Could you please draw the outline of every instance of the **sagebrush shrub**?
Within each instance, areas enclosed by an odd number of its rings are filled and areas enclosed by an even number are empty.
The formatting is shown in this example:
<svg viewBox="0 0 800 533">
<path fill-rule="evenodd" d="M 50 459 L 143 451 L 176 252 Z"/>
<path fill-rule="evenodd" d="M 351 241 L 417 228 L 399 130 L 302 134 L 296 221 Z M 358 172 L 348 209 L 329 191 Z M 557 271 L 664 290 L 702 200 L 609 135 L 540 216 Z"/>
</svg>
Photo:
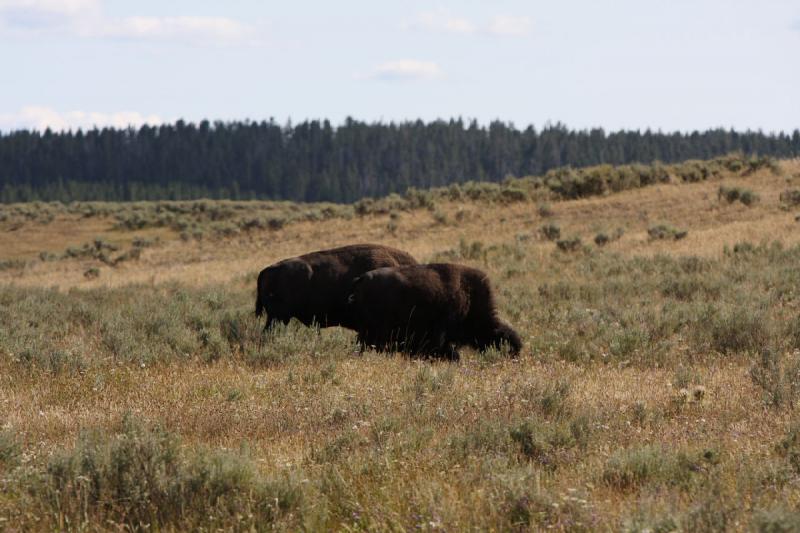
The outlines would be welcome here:
<svg viewBox="0 0 800 533">
<path fill-rule="evenodd" d="M 750 206 L 756 203 L 760 200 L 760 196 L 754 192 L 748 189 L 742 191 L 739 199 L 741 203 L 749 207 Z"/>
<path fill-rule="evenodd" d="M 638 488 L 650 484 L 666 484 L 686 486 L 690 483 L 695 475 L 715 465 L 718 461 L 718 455 L 715 451 L 708 449 L 685 451 L 675 451 L 667 449 L 659 445 L 648 445 L 637 448 L 622 450 L 612 455 L 606 463 L 601 476 L 602 481 L 607 485 L 624 491 Z"/>
<path fill-rule="evenodd" d="M 685 531 L 721 532 L 730 530 L 734 522 L 734 516 L 737 511 L 737 507 L 728 501 L 719 494 L 719 490 L 715 489 L 712 493 L 697 503 L 686 513 L 681 522 L 682 528 Z"/>
<path fill-rule="evenodd" d="M 800 474 L 800 425 L 795 420 L 789 428 L 784 438 L 778 443 L 776 447 L 778 454 L 785 458 L 789 464 L 795 471 L 795 473 Z"/>
<path fill-rule="evenodd" d="M 713 317 L 707 326 L 711 341 L 711 348 L 722 353 L 759 352 L 763 349 L 768 347 L 771 340 L 768 318 L 764 313 L 756 309 L 747 309 L 738 305 L 731 308 L 726 308 Z"/>
<path fill-rule="evenodd" d="M 721 200 L 725 200 L 728 204 L 738 201 L 747 206 L 750 206 L 757 202 L 760 198 L 756 193 L 749 189 L 737 187 L 732 187 L 720 186 L 718 193 L 718 198 Z"/>
<path fill-rule="evenodd" d="M 649 239 L 656 240 L 670 239 L 679 240 L 685 238 L 688 234 L 688 230 L 680 230 L 668 225 L 660 224 L 662 225 L 651 226 L 648 230 Z"/>
<path fill-rule="evenodd" d="M 559 226 L 551 223 L 541 226 L 540 231 L 543 236 L 548 240 L 554 241 L 560 238 L 561 234 L 561 230 Z"/>
<path fill-rule="evenodd" d="M 530 474 L 524 478 L 505 482 L 505 489 L 501 492 L 506 522 L 501 529 L 505 531 L 552 530 L 566 530 L 576 533 L 596 531 L 598 525 L 598 517 L 593 505 L 588 501 L 588 496 L 582 492 L 566 495 L 557 495 L 544 492 L 536 488 L 537 484 Z"/>
<path fill-rule="evenodd" d="M 789 510 L 781 505 L 767 509 L 758 510 L 754 513 L 751 525 L 751 530 L 760 533 L 788 533 L 800 531 L 800 512 Z"/>
<path fill-rule="evenodd" d="M 584 448 L 588 437 L 588 425 L 581 420 L 573 424 L 563 421 L 556 423 L 545 424 L 535 419 L 526 421 L 510 429 L 510 438 L 518 447 L 519 452 L 527 459 L 549 469 L 555 469 L 570 450 L 578 446 Z"/>
<path fill-rule="evenodd" d="M 557 240 L 556 243 L 558 249 L 563 252 L 574 252 L 579 250 L 582 242 L 580 238 L 576 236 L 570 238 Z"/>
<path fill-rule="evenodd" d="M 546 218 L 551 217 L 555 214 L 550 204 L 548 203 L 540 203 L 537 207 L 537 212 L 541 218 Z"/>
<path fill-rule="evenodd" d="M 779 199 L 782 204 L 787 207 L 795 207 L 800 205 L 800 189 L 789 189 L 784 191 L 780 194 Z"/>
<path fill-rule="evenodd" d="M 761 354 L 756 364 L 753 365 L 750 370 L 750 375 L 754 383 L 760 387 L 764 393 L 764 401 L 768 406 L 779 407 L 787 400 L 786 396 L 788 391 L 784 380 L 781 356 L 779 351 L 770 347 L 766 347 L 761 350 Z"/>
<path fill-rule="evenodd" d="M 21 451 L 15 435 L 9 430 L 0 429 L 0 474 L 4 468 L 8 468 L 15 465 L 18 461 Z"/>
<path fill-rule="evenodd" d="M 508 428 L 499 422 L 482 420 L 451 438 L 449 442 L 449 448 L 461 458 L 465 458 L 472 455 L 479 457 L 506 451 L 511 442 Z"/>
<path fill-rule="evenodd" d="M 189 455 L 181 448 L 179 438 L 159 428 L 148 428 L 132 417 L 126 416 L 115 434 L 84 433 L 75 448 L 56 453 L 49 461 L 43 481 L 45 485 L 40 497 L 45 498 L 53 517 L 65 516 L 72 524 L 95 524 L 110 520 L 134 530 L 142 528 L 191 529 L 200 525 L 219 527 L 237 521 L 242 525 L 259 526 L 274 522 L 278 517 L 299 509 L 303 500 L 302 490 L 289 480 L 265 478 L 254 464 L 246 457 L 228 452 L 199 452 Z"/>
</svg>

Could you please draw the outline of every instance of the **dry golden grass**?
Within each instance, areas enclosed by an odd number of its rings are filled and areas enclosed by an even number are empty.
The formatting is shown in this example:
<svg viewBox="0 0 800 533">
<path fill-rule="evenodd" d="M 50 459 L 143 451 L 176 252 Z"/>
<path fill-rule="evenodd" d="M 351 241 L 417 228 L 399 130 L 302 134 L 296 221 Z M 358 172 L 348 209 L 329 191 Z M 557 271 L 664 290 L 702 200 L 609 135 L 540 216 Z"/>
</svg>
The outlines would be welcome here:
<svg viewBox="0 0 800 533">
<path fill-rule="evenodd" d="M 247 449 L 263 473 L 300 475 L 306 503 L 273 525 L 278 528 L 324 530 L 418 529 L 644 529 L 669 516 L 682 528 L 748 530 L 758 510 L 800 507 L 800 478 L 775 450 L 796 416 L 791 404 L 773 408 L 763 402 L 764 391 L 751 379 L 752 354 L 701 354 L 687 341 L 674 344 L 665 364 L 632 364 L 627 360 L 576 362 L 529 347 L 518 360 L 484 358 L 471 353 L 458 365 L 410 360 L 401 356 L 352 353 L 347 332 L 327 329 L 319 334 L 339 346 L 335 355 L 312 352 L 263 365 L 252 365 L 235 352 L 209 363 L 197 358 L 149 362 L 115 360 L 90 333 L 76 332 L 75 344 L 96 360 L 81 370 L 53 372 L 35 366 L 21 370 L 17 354 L 0 352 L 0 425 L 19 436 L 25 465 L 45 464 L 55 448 L 71 448 L 86 427 L 113 433 L 126 413 L 179 434 L 186 449 Z M 506 272 L 506 264 L 475 262 L 490 272 L 507 310 L 515 290 L 563 282 L 579 275 L 583 259 L 567 259 L 537 233 L 541 225 L 554 221 L 566 236 L 578 235 L 589 245 L 597 232 L 624 228 L 624 236 L 603 248 L 624 258 L 663 255 L 723 258 L 723 249 L 742 241 L 800 244 L 800 222 L 777 201 L 781 191 L 799 185 L 800 161 L 784 161 L 778 176 L 763 170 L 750 177 L 681 185 L 661 185 L 602 197 L 551 203 L 552 215 L 543 218 L 529 201 L 504 206 L 450 202 L 436 204 L 448 220 L 442 225 L 426 210 L 399 214 L 394 231 L 388 231 L 389 215 L 291 224 L 282 230 L 254 232 L 229 239 L 184 242 L 169 230 L 127 232 L 111 230 L 112 220 L 60 218 L 47 225 L 30 224 L 0 235 L 0 259 L 35 258 L 40 251 L 59 250 L 100 237 L 125 246 L 135 236 L 159 236 L 162 244 L 144 250 L 140 259 L 111 268 L 90 260 L 35 261 L 28 269 L 0 271 L 0 283 L 17 286 L 91 289 L 174 283 L 195 289 L 226 287 L 243 294 L 253 289 L 255 271 L 280 258 L 352 242 L 377 242 L 403 248 L 424 261 L 460 246 L 461 241 L 480 241 L 484 246 L 525 243 L 522 278 Z M 645 479 L 641 487 L 623 490 L 602 480 L 613 456 L 650 445 L 663 445 L 665 452 L 709 448 L 719 451 L 718 465 L 697 467 L 688 486 Z M 507 435 L 527 419 L 554 428 L 582 418 L 588 421 L 588 444 L 553 451 L 558 466 L 551 468 L 521 453 Z M 25 498 L 0 497 L 0 527 L 50 529 L 54 523 L 18 515 Z M 719 202 L 716 192 L 721 184 L 747 187 L 761 196 L 753 207 Z M 646 229 L 661 222 L 689 231 L 685 240 L 651 241 Z M 548 333 L 537 319 L 520 311 L 517 323 L 529 341 Z M 553 409 L 544 407 L 541 398 L 559 380 L 569 383 L 569 394 Z M 691 372 L 688 394 L 675 384 L 678 373 Z M 782 482 L 771 481 L 768 465 L 789 472 Z M 339 492 L 325 492 L 328 476 L 338 476 Z M 322 453 L 340 440 L 344 442 L 342 456 Z M 91 266 L 100 267 L 99 278 L 87 281 L 83 273 Z M 108 522 L 90 524 L 87 529 L 116 529 Z M 692 398 L 693 384 L 702 385 L 703 397 Z M 491 440 L 484 450 L 470 440 Z M 662 302 L 643 303 L 659 310 Z M 455 453 L 462 441 L 468 452 Z"/>
<path fill-rule="evenodd" d="M 144 251 L 141 261 L 103 270 L 99 278 L 87 281 L 82 274 L 93 263 L 89 261 L 35 263 L 23 272 L 0 272 L 0 282 L 11 281 L 19 285 L 71 287 L 117 286 L 132 283 L 159 283 L 167 281 L 184 281 L 196 284 L 225 282 L 253 272 L 277 260 L 309 251 L 357 242 L 379 242 L 404 249 L 424 260 L 443 250 L 457 246 L 461 238 L 493 244 L 513 241 L 516 235 L 533 234 L 543 224 L 553 220 L 561 226 L 563 235 L 579 235 L 589 244 L 596 233 L 621 228 L 626 232 L 620 240 L 609 245 L 609 249 L 625 254 L 651 254 L 665 253 L 719 256 L 725 245 L 741 241 L 779 240 L 788 246 L 800 241 L 794 214 L 780 209 L 779 194 L 788 188 L 800 186 L 800 161 L 783 161 L 781 172 L 776 175 L 764 170 L 745 178 L 739 177 L 689 184 L 661 185 L 626 191 L 608 196 L 551 203 L 552 216 L 544 218 L 539 215 L 535 205 L 527 202 L 498 206 L 477 203 L 443 202 L 436 207 L 449 218 L 446 224 L 437 224 L 429 211 L 421 210 L 399 214 L 395 232 L 388 232 L 389 215 L 371 215 L 350 220 L 335 219 L 318 222 L 300 222 L 277 231 L 256 232 L 227 239 L 217 239 L 205 242 L 181 242 L 177 233 L 164 228 L 130 232 L 112 229 L 115 221 L 101 218 L 79 219 L 73 216 L 61 217 L 46 225 L 28 224 L 12 232 L 0 232 L 0 259 L 35 259 L 41 251 L 59 251 L 88 242 L 97 237 L 125 247 L 136 236 L 162 239 L 164 246 Z M 753 207 L 720 202 L 716 196 L 720 185 L 747 187 L 759 194 L 762 200 Z M 690 230 L 687 239 L 675 242 L 650 242 L 647 235 L 648 226 L 665 222 Z M 552 243 L 539 242 L 542 258 L 549 254 Z M 460 222 L 455 220 L 457 211 L 465 212 Z"/>
</svg>

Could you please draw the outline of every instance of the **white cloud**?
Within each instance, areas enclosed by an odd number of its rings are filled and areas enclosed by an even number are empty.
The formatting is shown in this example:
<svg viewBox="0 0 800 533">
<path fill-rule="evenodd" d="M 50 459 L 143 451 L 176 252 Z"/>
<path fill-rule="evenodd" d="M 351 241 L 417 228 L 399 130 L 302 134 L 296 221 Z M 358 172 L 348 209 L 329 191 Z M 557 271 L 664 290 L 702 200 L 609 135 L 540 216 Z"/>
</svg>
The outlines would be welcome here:
<svg viewBox="0 0 800 533">
<path fill-rule="evenodd" d="M 530 16 L 517 16 L 497 15 L 486 21 L 477 24 L 466 18 L 454 15 L 446 10 L 421 12 L 412 23 L 402 24 L 402 29 L 413 29 L 445 33 L 476 34 L 484 34 L 506 36 L 519 36 L 527 34 L 530 30 L 531 24 Z"/>
<path fill-rule="evenodd" d="M 196 43 L 230 44 L 235 43 L 255 43 L 254 27 L 226 17 L 196 16 L 156 17 L 150 16 L 110 17 L 103 13 L 101 0 L 0 0 L 0 32 L 4 30 L 18 34 L 32 34 L 39 35 L 45 32 L 52 32 L 84 38 L 115 38 L 133 40 L 153 40 L 190 41 Z"/>
<path fill-rule="evenodd" d="M 46 31 L 64 31 L 79 22 L 91 19 L 96 20 L 100 13 L 100 5 L 98 0 L 0 0 L 0 29 L 20 33 L 32 33 L 36 34 Z"/>
<path fill-rule="evenodd" d="M 445 21 L 445 27 L 447 31 L 459 33 L 471 33 L 475 31 L 475 27 L 468 19 L 462 18 L 450 18 Z"/>
<path fill-rule="evenodd" d="M 0 0 L 0 11 L 23 11 L 58 14 L 71 14 L 99 8 L 99 0 Z"/>
<path fill-rule="evenodd" d="M 252 32 L 249 27 L 232 19 L 224 17 L 203 17 L 191 16 L 169 17 L 152 17 L 136 16 L 113 20 L 108 20 L 99 28 L 86 28 L 84 34 L 88 36 L 100 36 L 131 39 L 166 40 L 198 40 L 211 39 L 218 42 L 235 42 L 252 37 Z"/>
<path fill-rule="evenodd" d="M 463 17 L 453 16 L 448 12 L 444 10 L 439 10 L 428 12 L 420 13 L 414 22 L 406 26 L 414 28 L 436 31 L 454 33 L 474 33 L 477 29 L 471 21 Z"/>
<path fill-rule="evenodd" d="M 14 113 L 0 114 L 0 130 L 7 131 L 23 129 L 42 130 L 49 128 L 54 131 L 73 130 L 80 128 L 85 130 L 95 127 L 107 127 L 124 128 L 130 126 L 138 127 L 144 124 L 158 125 L 165 121 L 159 116 L 154 114 L 146 115 L 133 111 L 124 111 L 108 113 L 92 111 L 71 111 L 61 112 L 44 106 L 27 106 Z"/>
<path fill-rule="evenodd" d="M 410 59 L 399 60 L 387 62 L 377 66 L 367 78 L 372 79 L 388 81 L 401 81 L 424 80 L 436 79 L 442 76 L 441 68 L 435 62 L 414 60 Z"/>
<path fill-rule="evenodd" d="M 500 15 L 493 17 L 489 27 L 489 32 L 496 35 L 519 36 L 527 34 L 530 30 L 531 26 L 531 21 L 529 17 L 525 16 L 519 17 Z"/>
</svg>

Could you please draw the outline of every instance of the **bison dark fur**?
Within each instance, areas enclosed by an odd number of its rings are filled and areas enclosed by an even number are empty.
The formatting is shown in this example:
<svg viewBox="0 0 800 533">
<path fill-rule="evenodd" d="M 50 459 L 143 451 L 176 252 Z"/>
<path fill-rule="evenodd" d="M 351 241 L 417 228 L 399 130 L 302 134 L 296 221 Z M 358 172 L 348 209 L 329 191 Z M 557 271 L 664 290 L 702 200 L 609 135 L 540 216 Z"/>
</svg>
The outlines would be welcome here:
<svg viewBox="0 0 800 533">
<path fill-rule="evenodd" d="M 338 325 L 354 329 L 352 307 L 346 305 L 353 279 L 375 268 L 417 264 L 416 260 L 404 251 L 380 245 L 360 244 L 314 252 L 281 261 L 266 268 L 259 273 L 257 285 L 256 315 L 268 314 L 265 329 L 277 321 L 288 323 L 293 316 L 306 325 L 316 323 L 324 327 Z"/>
<path fill-rule="evenodd" d="M 518 355 L 523 346 L 520 337 L 510 326 L 498 318 L 494 296 L 487 275 L 480 270 L 456 264 L 430 264 L 377 269 L 367 273 L 355 280 L 350 301 L 356 311 L 357 329 L 361 342 L 381 350 L 397 349 L 412 354 L 426 355 L 454 360 L 460 358 L 456 347 L 467 345 L 482 351 L 488 348 L 507 345 L 512 355 Z"/>
</svg>

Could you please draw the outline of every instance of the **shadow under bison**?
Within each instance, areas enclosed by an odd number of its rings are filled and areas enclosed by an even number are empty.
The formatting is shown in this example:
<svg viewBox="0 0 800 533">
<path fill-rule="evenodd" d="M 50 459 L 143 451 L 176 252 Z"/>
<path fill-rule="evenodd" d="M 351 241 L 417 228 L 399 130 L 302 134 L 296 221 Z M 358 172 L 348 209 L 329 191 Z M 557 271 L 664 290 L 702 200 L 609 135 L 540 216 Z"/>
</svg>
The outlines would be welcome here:
<svg viewBox="0 0 800 533">
<path fill-rule="evenodd" d="M 361 343 L 382 350 L 400 350 L 413 355 L 424 355 L 456 360 L 460 358 L 456 347 L 466 345 L 483 351 L 491 347 L 508 346 L 511 355 L 517 356 L 523 347 L 519 335 L 497 316 L 495 300 L 487 275 L 480 270 L 456 264 L 427 264 L 375 269 L 355 279 L 349 302 L 353 307 L 357 323 L 356 328 Z"/>
<path fill-rule="evenodd" d="M 416 260 L 406 252 L 386 246 L 370 244 L 359 244 L 314 252 L 281 261 L 261 270 L 257 283 L 256 316 L 267 314 L 265 330 L 277 321 L 287 324 L 294 317 L 307 326 L 316 323 L 322 327 L 339 326 L 355 329 L 352 306 L 346 305 L 354 279 L 367 272 L 378 268 L 417 264 Z"/>
</svg>

